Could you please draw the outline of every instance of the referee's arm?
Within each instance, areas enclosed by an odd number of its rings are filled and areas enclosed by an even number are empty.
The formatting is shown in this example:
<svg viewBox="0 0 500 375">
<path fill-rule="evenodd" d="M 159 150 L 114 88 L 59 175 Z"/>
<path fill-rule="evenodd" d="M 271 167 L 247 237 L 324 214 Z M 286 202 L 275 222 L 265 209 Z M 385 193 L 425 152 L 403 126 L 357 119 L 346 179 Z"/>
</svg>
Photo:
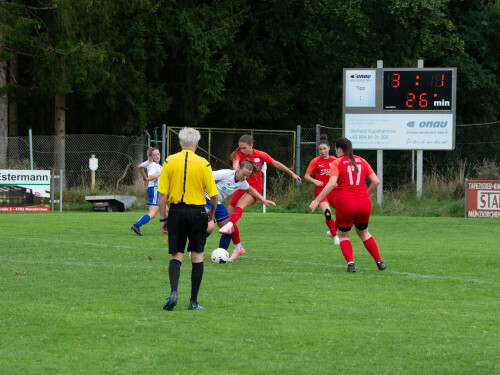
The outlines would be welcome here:
<svg viewBox="0 0 500 375">
<path fill-rule="evenodd" d="M 158 192 L 158 199 L 159 209 L 160 213 L 161 229 L 164 234 L 168 234 L 167 227 L 167 222 L 165 221 L 161 221 L 161 220 L 166 218 L 167 216 L 167 200 L 168 196 L 165 194 Z"/>
</svg>

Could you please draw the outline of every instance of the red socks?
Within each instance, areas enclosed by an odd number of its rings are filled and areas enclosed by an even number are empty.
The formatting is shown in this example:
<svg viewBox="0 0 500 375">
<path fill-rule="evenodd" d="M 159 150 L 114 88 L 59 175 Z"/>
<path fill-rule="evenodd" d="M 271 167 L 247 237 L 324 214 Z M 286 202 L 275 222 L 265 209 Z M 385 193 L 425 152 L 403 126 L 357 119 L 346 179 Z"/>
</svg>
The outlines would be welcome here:
<svg viewBox="0 0 500 375">
<path fill-rule="evenodd" d="M 234 232 L 232 237 L 232 241 L 234 244 L 238 244 L 241 243 L 239 232 L 238 226 L 235 223 L 233 226 Z"/>
<path fill-rule="evenodd" d="M 363 242 L 364 246 L 374 259 L 376 263 L 377 262 L 381 260 L 381 259 L 378 248 L 374 239 L 372 238 L 374 237 L 370 237 L 369 239 Z M 342 241 L 341 243 L 341 248 L 342 246 Z"/>
<path fill-rule="evenodd" d="M 243 209 L 240 207 L 236 207 L 234 210 L 234 211 L 229 220 L 231 222 L 234 224 L 240 219 L 243 213 Z"/>
<path fill-rule="evenodd" d="M 332 219 L 328 220 L 325 219 L 325 222 L 332 235 L 335 236 L 337 235 L 335 224 L 335 222 L 332 217 Z"/>
<path fill-rule="evenodd" d="M 340 247 L 344 257 L 347 263 L 353 262 L 353 249 L 350 240 L 345 240 L 340 242 Z"/>
</svg>

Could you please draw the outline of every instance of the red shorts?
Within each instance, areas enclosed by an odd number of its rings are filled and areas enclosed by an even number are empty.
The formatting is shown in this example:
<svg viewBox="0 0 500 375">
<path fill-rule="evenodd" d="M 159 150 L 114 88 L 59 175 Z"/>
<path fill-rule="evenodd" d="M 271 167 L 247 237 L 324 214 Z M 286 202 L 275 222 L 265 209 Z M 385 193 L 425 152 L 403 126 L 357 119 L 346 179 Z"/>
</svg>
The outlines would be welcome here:
<svg viewBox="0 0 500 375">
<path fill-rule="evenodd" d="M 368 223 L 370 218 L 371 210 L 371 199 L 368 197 L 364 198 L 346 199 L 337 199 L 336 206 L 336 226 L 344 228 L 351 228 L 356 223 L 361 224 Z"/>
<path fill-rule="evenodd" d="M 229 203 L 230 206 L 236 207 L 237 204 L 240 198 L 247 192 L 246 190 L 238 189 L 234 194 Z M 261 194 L 262 194 L 263 186 L 264 185 L 256 186 L 251 186 L 255 189 Z M 255 198 L 253 203 L 256 203 L 258 200 L 259 199 Z"/>
<path fill-rule="evenodd" d="M 333 189 L 326 197 L 322 199 L 320 203 L 323 202 L 328 202 L 332 207 L 334 210 L 336 207 L 336 193 L 337 193 L 335 189 Z M 321 193 L 324 187 L 325 186 L 321 187 L 316 187 L 315 190 L 314 194 L 316 198 L 320 193 Z"/>
</svg>

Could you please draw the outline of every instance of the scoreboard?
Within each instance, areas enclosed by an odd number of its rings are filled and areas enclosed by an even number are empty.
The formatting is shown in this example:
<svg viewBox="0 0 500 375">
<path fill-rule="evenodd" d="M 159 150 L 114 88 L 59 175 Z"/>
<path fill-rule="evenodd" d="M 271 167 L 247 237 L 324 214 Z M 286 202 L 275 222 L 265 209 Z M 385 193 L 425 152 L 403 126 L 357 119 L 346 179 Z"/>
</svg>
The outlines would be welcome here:
<svg viewBox="0 0 500 375">
<path fill-rule="evenodd" d="M 351 69 L 345 68 L 344 72 L 343 119 L 343 135 L 351 140 L 355 149 L 405 150 L 410 149 L 433 150 L 452 150 L 455 146 L 456 82 L 456 68 L 401 68 Z"/>
</svg>

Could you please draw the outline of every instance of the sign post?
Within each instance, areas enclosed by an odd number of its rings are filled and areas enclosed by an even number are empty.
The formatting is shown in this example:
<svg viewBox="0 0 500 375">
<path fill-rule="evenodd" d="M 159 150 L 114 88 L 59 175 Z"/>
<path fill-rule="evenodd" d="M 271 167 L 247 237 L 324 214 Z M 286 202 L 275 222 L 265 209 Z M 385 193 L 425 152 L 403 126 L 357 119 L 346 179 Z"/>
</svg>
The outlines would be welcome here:
<svg viewBox="0 0 500 375">
<path fill-rule="evenodd" d="M 95 154 L 92 154 L 90 159 L 89 160 L 89 168 L 91 171 L 91 189 L 93 190 L 95 187 L 95 172 L 98 168 L 98 160 L 99 159 L 95 158 Z"/>
</svg>

